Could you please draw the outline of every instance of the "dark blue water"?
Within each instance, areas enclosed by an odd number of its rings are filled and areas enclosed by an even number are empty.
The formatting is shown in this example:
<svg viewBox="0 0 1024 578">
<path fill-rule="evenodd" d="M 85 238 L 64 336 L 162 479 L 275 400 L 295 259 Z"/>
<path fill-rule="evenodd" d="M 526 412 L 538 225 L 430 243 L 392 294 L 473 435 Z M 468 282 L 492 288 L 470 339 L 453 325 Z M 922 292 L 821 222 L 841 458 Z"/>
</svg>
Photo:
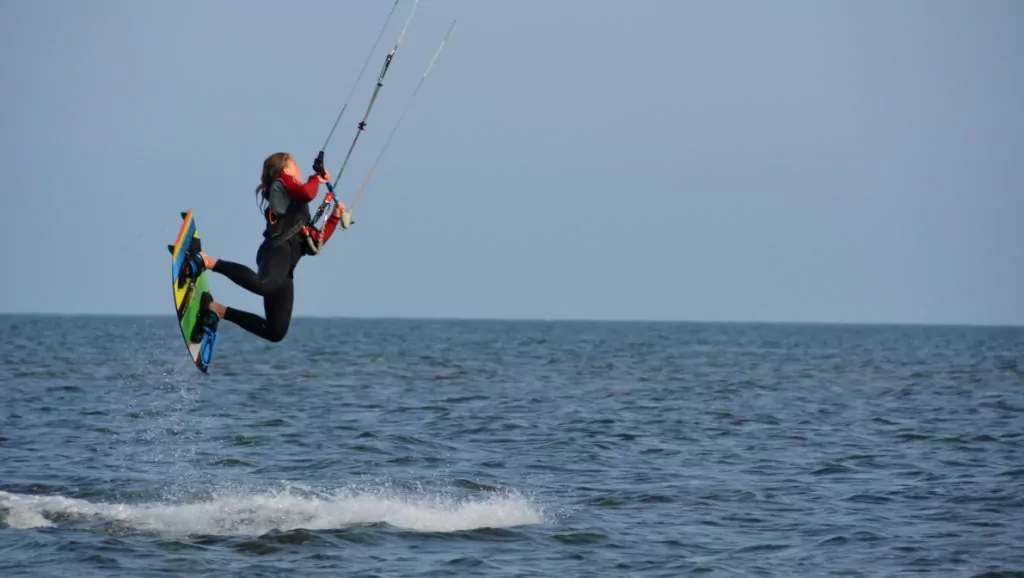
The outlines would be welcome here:
<svg viewBox="0 0 1024 578">
<path fill-rule="evenodd" d="M 676 576 L 702 573 L 709 576 L 1020 576 L 1024 569 L 1024 329 L 736 325 L 298 320 L 283 344 L 265 344 L 227 324 L 210 376 L 200 375 L 188 361 L 173 318 L 25 317 L 0 316 L 0 576 Z"/>
</svg>

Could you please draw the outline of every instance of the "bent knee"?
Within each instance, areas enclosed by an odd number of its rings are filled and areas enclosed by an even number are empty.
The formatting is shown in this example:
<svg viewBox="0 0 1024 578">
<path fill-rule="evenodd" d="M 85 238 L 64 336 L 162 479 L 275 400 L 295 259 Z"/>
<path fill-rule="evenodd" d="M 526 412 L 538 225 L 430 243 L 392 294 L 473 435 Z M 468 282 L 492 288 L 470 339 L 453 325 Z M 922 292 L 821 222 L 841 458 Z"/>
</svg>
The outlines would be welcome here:
<svg viewBox="0 0 1024 578">
<path fill-rule="evenodd" d="M 266 336 L 268 341 L 277 343 L 283 340 L 287 334 L 288 330 L 288 325 L 282 326 L 272 326 L 268 327 L 267 334 Z"/>
</svg>

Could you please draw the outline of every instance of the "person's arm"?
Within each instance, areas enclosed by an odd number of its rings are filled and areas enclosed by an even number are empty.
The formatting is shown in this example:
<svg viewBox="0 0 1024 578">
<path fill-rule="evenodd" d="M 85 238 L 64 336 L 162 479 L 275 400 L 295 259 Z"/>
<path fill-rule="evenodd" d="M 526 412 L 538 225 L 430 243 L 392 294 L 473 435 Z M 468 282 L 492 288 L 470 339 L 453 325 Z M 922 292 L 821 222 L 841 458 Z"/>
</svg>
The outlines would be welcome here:
<svg viewBox="0 0 1024 578">
<path fill-rule="evenodd" d="M 288 174 L 282 174 L 279 178 L 290 198 L 296 201 L 306 203 L 311 202 L 317 195 L 319 188 L 320 180 L 318 176 L 313 174 L 304 185 Z"/>
<path fill-rule="evenodd" d="M 331 237 L 336 229 L 340 221 L 340 217 L 336 217 L 333 213 L 326 221 L 322 233 L 321 231 L 322 239 L 321 246 L 325 245 Z"/>
<path fill-rule="evenodd" d="M 338 204 L 332 212 L 326 221 L 322 231 L 314 234 L 314 238 L 320 243 L 321 247 L 325 245 L 341 222 L 343 213 L 346 209 L 345 205 L 339 201 Z"/>
</svg>

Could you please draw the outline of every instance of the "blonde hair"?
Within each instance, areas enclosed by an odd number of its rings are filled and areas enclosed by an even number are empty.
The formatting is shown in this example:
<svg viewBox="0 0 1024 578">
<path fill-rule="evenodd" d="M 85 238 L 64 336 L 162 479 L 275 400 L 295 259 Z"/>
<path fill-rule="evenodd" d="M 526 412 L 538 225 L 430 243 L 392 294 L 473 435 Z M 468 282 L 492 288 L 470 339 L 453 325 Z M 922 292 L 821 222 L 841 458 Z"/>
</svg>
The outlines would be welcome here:
<svg viewBox="0 0 1024 578">
<path fill-rule="evenodd" d="M 294 158 L 288 153 L 282 152 L 277 152 L 267 157 L 264 162 L 262 172 L 260 184 L 256 187 L 256 194 L 261 195 L 264 200 L 268 200 L 269 190 L 273 183 L 282 173 L 288 162 Z"/>
</svg>

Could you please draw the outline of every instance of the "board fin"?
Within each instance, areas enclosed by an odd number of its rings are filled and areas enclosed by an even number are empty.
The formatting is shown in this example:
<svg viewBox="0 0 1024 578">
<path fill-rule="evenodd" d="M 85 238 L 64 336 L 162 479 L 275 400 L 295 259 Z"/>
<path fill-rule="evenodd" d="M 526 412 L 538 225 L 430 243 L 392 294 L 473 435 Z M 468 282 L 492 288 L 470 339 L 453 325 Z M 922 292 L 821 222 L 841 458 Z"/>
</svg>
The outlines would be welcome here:
<svg viewBox="0 0 1024 578">
<path fill-rule="evenodd" d="M 168 251 L 173 255 L 174 251 L 174 245 L 170 244 L 168 244 L 167 247 Z"/>
<path fill-rule="evenodd" d="M 181 211 L 180 214 L 182 220 L 186 219 L 188 212 L 186 211 Z"/>
</svg>

